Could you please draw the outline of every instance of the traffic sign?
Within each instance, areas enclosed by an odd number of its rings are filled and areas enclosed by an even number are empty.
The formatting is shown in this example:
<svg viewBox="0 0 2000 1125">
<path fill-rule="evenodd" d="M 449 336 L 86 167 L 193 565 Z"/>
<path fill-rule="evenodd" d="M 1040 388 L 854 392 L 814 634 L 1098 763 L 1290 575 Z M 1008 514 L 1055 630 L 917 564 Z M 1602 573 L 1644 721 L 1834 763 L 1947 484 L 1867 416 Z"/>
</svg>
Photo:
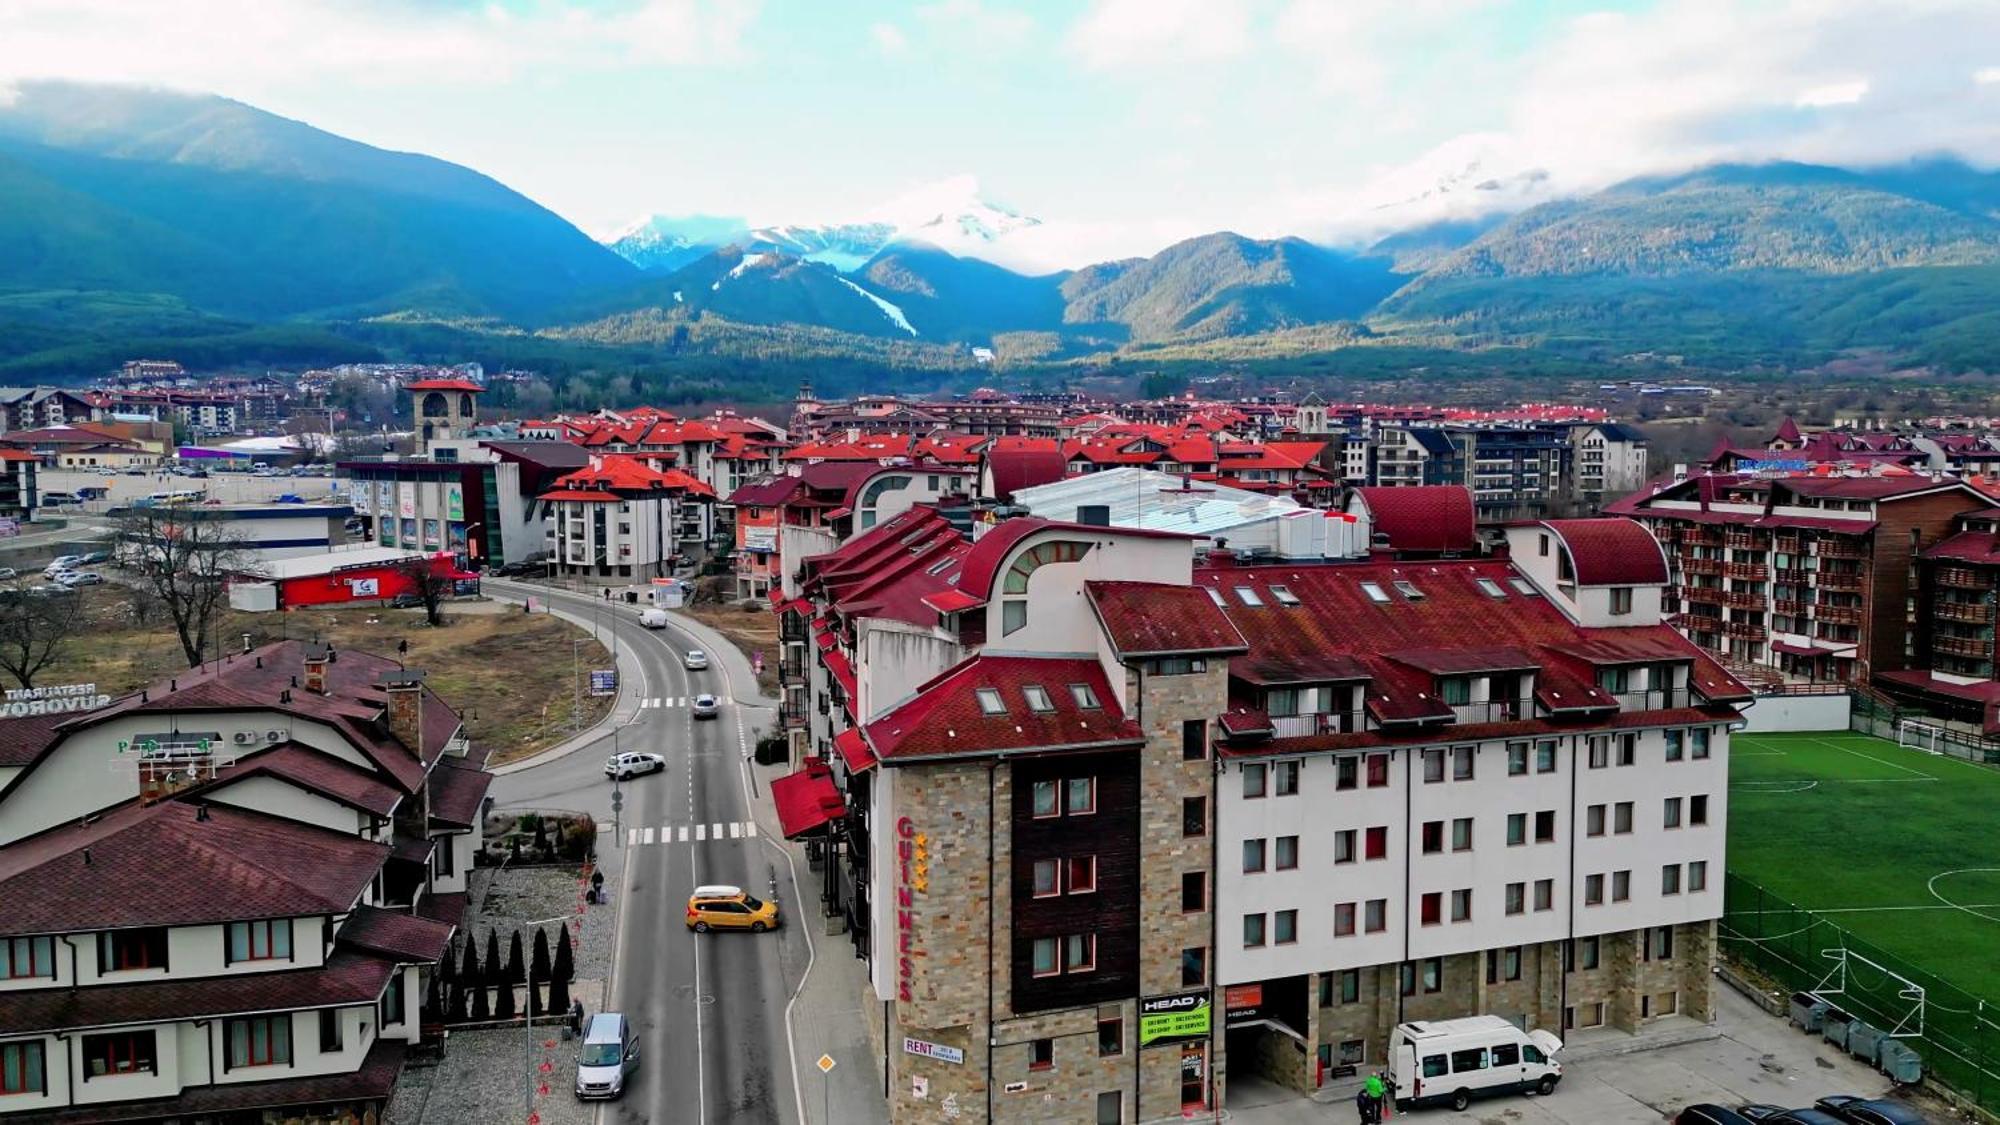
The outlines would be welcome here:
<svg viewBox="0 0 2000 1125">
<path fill-rule="evenodd" d="M 829 1074 L 836 1067 L 837 1063 L 830 1055 L 822 1054 L 817 1061 L 816 1065 L 823 1074 Z"/>
</svg>

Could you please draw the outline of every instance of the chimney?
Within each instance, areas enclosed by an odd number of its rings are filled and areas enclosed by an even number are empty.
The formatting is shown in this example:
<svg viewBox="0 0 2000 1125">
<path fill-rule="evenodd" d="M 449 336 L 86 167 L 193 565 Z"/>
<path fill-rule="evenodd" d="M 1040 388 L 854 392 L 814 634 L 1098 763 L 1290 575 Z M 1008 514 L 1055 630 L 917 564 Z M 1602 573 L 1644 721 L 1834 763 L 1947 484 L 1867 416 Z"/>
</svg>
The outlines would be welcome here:
<svg viewBox="0 0 2000 1125">
<path fill-rule="evenodd" d="M 402 670 L 385 674 L 378 683 L 384 688 L 387 699 L 384 721 L 394 735 L 407 747 L 420 755 L 422 750 L 421 718 L 424 672 L 417 670 Z"/>
<path fill-rule="evenodd" d="M 331 651 L 329 647 L 313 642 L 305 647 L 303 658 L 304 686 L 308 691 L 322 695 L 327 694 L 327 667 L 331 660 Z"/>
</svg>

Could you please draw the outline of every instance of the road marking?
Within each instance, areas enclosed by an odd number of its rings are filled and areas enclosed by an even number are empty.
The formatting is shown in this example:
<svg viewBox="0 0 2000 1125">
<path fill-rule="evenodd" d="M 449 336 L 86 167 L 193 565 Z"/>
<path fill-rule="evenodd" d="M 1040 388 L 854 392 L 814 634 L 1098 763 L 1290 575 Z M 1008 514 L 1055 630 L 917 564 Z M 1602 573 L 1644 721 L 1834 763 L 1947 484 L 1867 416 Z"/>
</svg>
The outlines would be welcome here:
<svg viewBox="0 0 2000 1125">
<path fill-rule="evenodd" d="M 752 838 L 757 837 L 757 825 L 754 820 L 745 822 L 744 826 L 745 836 Z"/>
<path fill-rule="evenodd" d="M 695 827 L 695 837 L 696 841 L 705 841 L 707 838 L 707 825 L 697 824 Z"/>
<path fill-rule="evenodd" d="M 730 839 L 735 839 L 740 838 L 741 832 L 741 824 L 736 822 L 731 822 L 728 826 Z"/>
<path fill-rule="evenodd" d="M 654 843 L 654 829 L 648 826 L 643 829 L 642 838 L 643 845 L 650 845 Z"/>
<path fill-rule="evenodd" d="M 630 847 L 637 844 L 639 830 L 635 827 L 628 830 L 627 846 Z"/>
<path fill-rule="evenodd" d="M 717 823 L 712 826 L 712 834 L 715 839 L 719 840 L 723 838 L 723 824 Z"/>
<path fill-rule="evenodd" d="M 689 830 L 687 826 L 683 825 L 680 829 L 678 838 L 679 842 L 684 843 L 688 842 L 689 836 Z"/>
</svg>

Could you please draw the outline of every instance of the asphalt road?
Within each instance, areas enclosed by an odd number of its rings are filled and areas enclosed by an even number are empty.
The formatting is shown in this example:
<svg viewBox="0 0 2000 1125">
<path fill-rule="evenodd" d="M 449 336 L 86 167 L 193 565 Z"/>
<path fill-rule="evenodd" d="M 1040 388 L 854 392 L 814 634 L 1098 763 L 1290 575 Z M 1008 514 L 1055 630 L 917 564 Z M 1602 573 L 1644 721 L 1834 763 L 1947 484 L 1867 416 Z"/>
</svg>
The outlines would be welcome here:
<svg viewBox="0 0 2000 1125">
<path fill-rule="evenodd" d="M 682 655 L 696 644 L 675 629 L 647 630 L 638 624 L 635 606 L 610 607 L 590 597 L 533 587 L 534 594 L 576 613 L 602 613 L 613 625 L 617 643 L 639 657 L 641 677 L 622 686 L 648 702 L 616 735 L 616 749 L 654 751 L 667 757 L 667 770 L 622 783 L 623 807 L 614 819 L 603 764 L 614 748 L 612 736 L 562 758 L 495 780 L 496 805 L 578 809 L 598 818 L 607 886 L 617 886 L 620 908 L 610 1005 L 632 1019 L 641 1036 L 641 1065 L 622 1099 L 601 1108 L 600 1123 L 682 1122 L 799 1124 L 799 1109 L 787 1042 L 786 1008 L 810 960 L 809 941 L 802 928 L 810 923 L 783 852 L 753 815 L 747 761 L 755 736 L 730 694 L 731 662 L 716 656 L 707 671 L 686 671 Z M 755 896 L 778 898 L 784 923 L 773 933 L 690 933 L 684 925 L 685 904 L 695 885 L 739 885 Z M 723 700 L 718 718 L 696 722 L 687 702 L 705 691 Z M 492 583 L 491 591 L 510 595 L 530 589 L 520 583 Z"/>
</svg>

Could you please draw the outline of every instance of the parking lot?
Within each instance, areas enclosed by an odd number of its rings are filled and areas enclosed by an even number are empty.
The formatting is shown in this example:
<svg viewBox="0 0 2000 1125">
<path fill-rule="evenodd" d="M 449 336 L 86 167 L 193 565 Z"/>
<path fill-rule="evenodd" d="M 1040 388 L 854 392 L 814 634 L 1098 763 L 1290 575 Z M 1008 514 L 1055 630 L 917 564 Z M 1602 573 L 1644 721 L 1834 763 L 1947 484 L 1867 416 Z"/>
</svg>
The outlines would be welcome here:
<svg viewBox="0 0 2000 1125">
<path fill-rule="evenodd" d="M 1690 1103 L 1711 1102 L 1732 1106 L 1752 1101 L 1802 1107 L 1828 1094 L 1887 1095 L 1891 1086 L 1883 1076 L 1824 1043 L 1767 1014 L 1720 981 L 1716 985 L 1719 1036 L 1691 1043 L 1623 1054 L 1601 1054 L 1566 1063 L 1562 1085 L 1550 1097 L 1506 1096 L 1476 1102 L 1463 1114 L 1444 1108 L 1412 1110 L 1394 1120 L 1437 1125 L 1662 1125 Z M 1351 1100 L 1325 1105 L 1285 1091 L 1245 1083 L 1231 1087 L 1227 1119 L 1247 1125 L 1285 1125 L 1357 1121 L 1359 1116 Z M 1932 1113 L 1936 1122 L 1954 1120 Z"/>
<path fill-rule="evenodd" d="M 335 482 L 331 474 L 308 476 L 258 476 L 246 473 L 211 472 L 205 479 L 157 473 L 130 475 L 120 472 L 43 469 L 37 475 L 37 486 L 40 493 L 59 492 L 73 493 L 84 487 L 109 488 L 108 499 L 85 504 L 81 511 L 94 515 L 159 491 L 204 491 L 211 498 L 229 503 L 268 501 L 289 493 L 308 500 L 327 500 Z"/>
</svg>

